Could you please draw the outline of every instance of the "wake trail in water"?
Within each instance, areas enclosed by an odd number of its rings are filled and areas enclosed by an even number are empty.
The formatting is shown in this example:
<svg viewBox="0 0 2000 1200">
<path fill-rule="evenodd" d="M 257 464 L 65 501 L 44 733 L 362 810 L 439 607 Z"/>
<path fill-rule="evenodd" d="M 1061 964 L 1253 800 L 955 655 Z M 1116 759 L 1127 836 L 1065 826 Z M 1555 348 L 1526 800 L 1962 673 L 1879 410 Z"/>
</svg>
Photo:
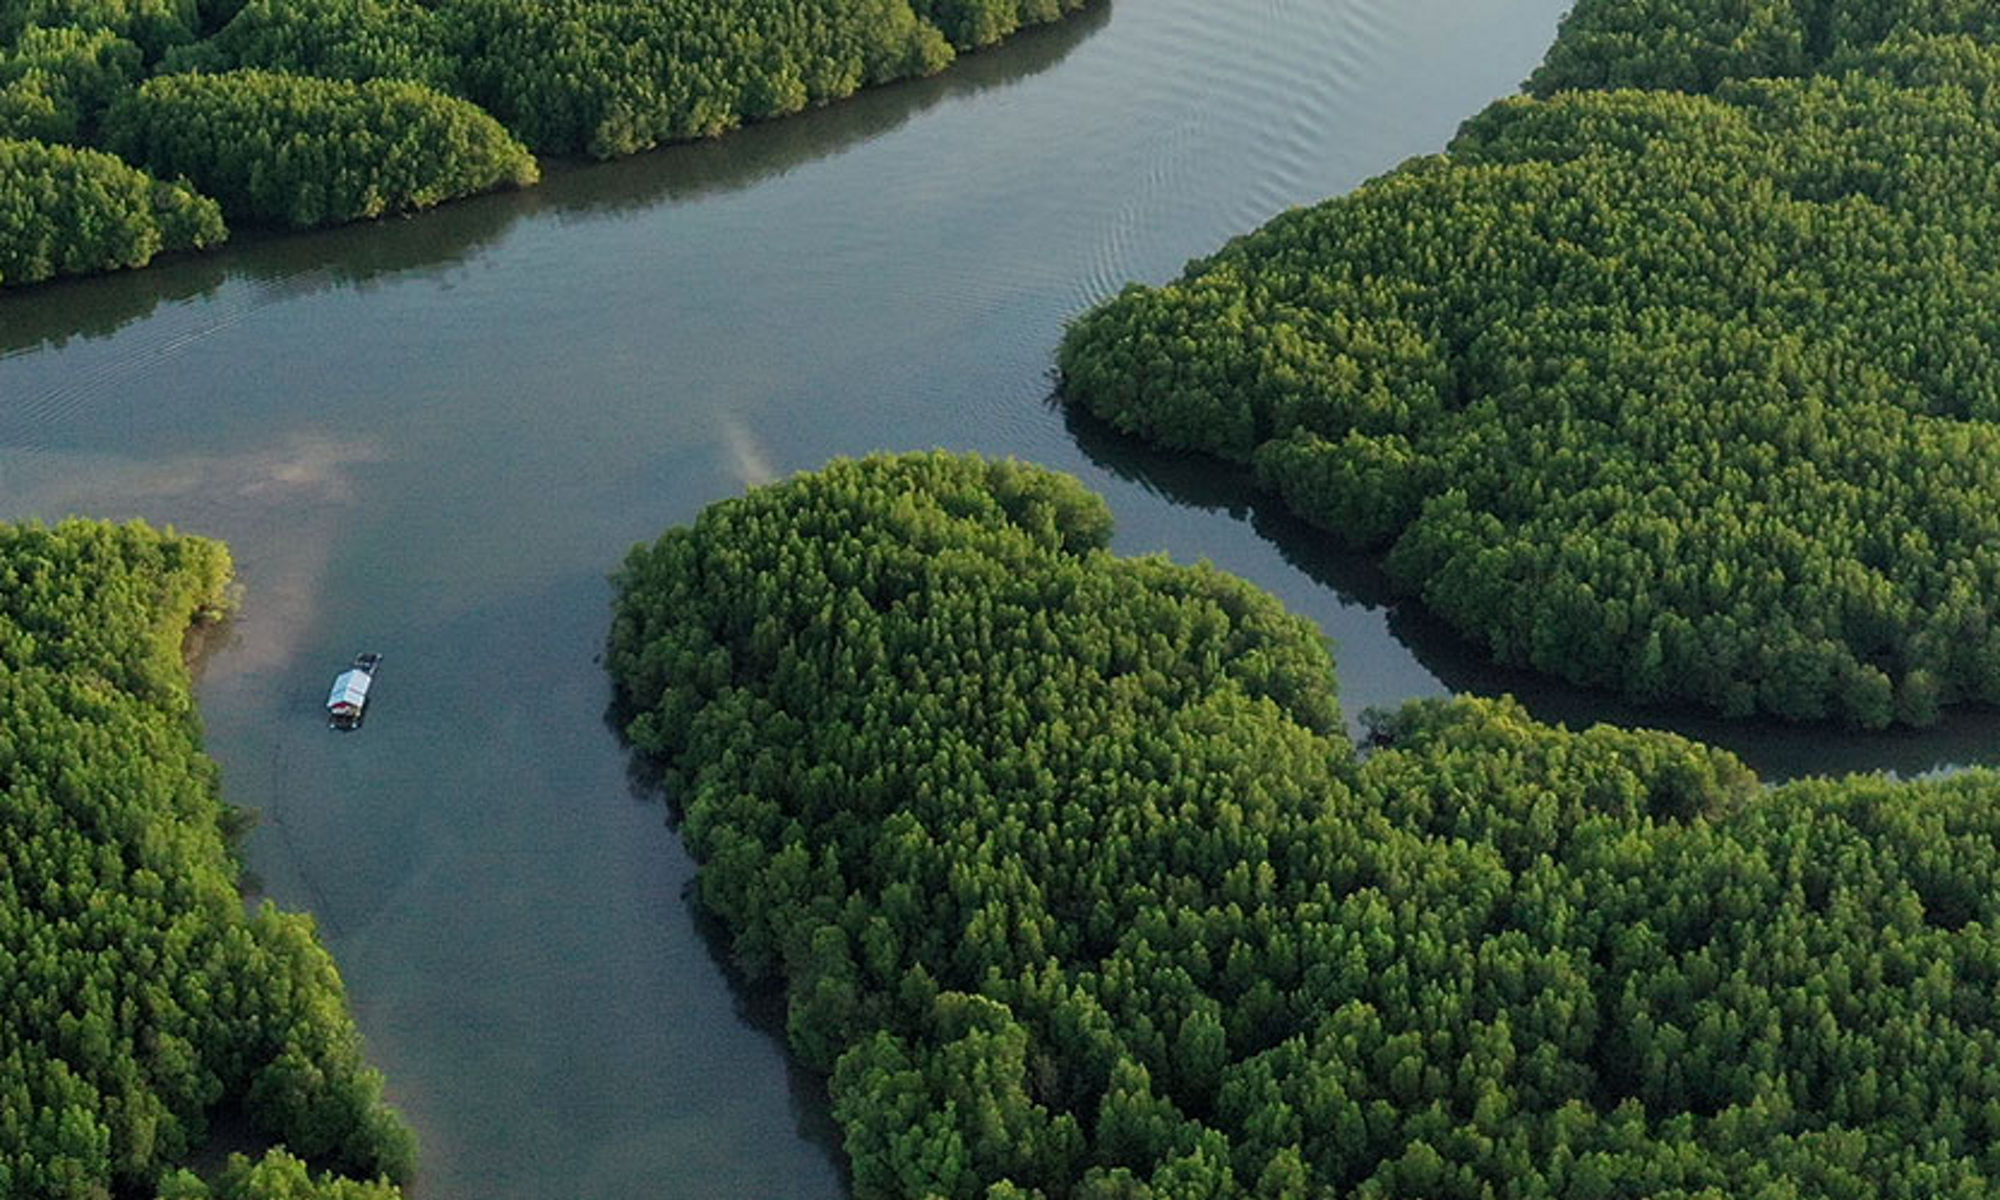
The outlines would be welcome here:
<svg viewBox="0 0 2000 1200">
<path fill-rule="evenodd" d="M 64 368 L 57 385 L 29 393 L 10 405 L 9 418 L 21 422 L 20 433 L 9 436 L 9 443 L 36 450 L 50 444 L 46 434 L 50 427 L 68 423 L 78 412 L 104 396 L 142 387 L 145 375 L 155 373 L 192 347 L 237 325 L 260 304 L 229 303 L 197 323 L 176 328 L 170 323 L 156 330 L 151 322 L 137 335 L 120 336 L 108 345 L 85 343 L 72 349 L 74 356 L 96 360 Z"/>
<path fill-rule="evenodd" d="M 1398 32 L 1379 0 L 1346 0 L 1339 4 L 1294 10 L 1294 19 L 1302 25 L 1295 37 L 1261 47 L 1247 43 L 1243 48 L 1244 92 L 1230 111 L 1233 139 L 1249 150 L 1241 170 L 1255 183 L 1237 199 L 1227 216 L 1232 225 L 1250 228 L 1295 205 L 1314 203 L 1325 198 L 1328 179 L 1352 130 L 1353 114 L 1367 107 L 1366 82 L 1375 76 L 1383 62 L 1396 56 Z"/>
<path fill-rule="evenodd" d="M 1210 254 L 1237 233 L 1254 228 L 1290 207 L 1325 199 L 1342 175 L 1339 161 L 1357 113 L 1367 109 L 1369 81 L 1406 48 L 1408 22 L 1384 0 L 1338 0 L 1331 4 L 1292 0 L 1269 0 L 1260 11 L 1182 8 L 1125 44 L 1135 60 L 1192 63 L 1188 74 L 1166 95 L 1150 96 L 1149 135 L 1134 148 L 1143 160 L 1125 176 L 1136 179 L 1113 215 L 1092 237 L 1082 272 L 1065 280 L 1072 312 L 1091 308 L 1162 264 L 1141 262 L 1144 250 L 1158 243 L 1161 225 L 1196 220 L 1216 231 L 1194 254 Z M 1221 171 L 1252 182 L 1246 189 L 1215 189 L 1212 176 Z M 1197 206 L 1220 191 L 1222 208 L 1205 212 Z"/>
</svg>

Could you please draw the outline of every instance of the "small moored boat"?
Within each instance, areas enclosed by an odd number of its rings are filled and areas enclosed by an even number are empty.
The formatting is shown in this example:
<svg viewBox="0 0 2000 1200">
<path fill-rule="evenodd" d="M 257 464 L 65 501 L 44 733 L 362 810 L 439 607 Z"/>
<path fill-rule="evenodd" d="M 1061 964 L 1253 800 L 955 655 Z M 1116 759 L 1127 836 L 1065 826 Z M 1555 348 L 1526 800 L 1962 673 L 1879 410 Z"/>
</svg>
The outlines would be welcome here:
<svg viewBox="0 0 2000 1200">
<path fill-rule="evenodd" d="M 351 667 L 336 676 L 327 704 L 330 728 L 345 730 L 355 729 L 361 724 L 374 672 L 382 658 L 380 654 L 370 652 L 357 655 Z"/>
</svg>

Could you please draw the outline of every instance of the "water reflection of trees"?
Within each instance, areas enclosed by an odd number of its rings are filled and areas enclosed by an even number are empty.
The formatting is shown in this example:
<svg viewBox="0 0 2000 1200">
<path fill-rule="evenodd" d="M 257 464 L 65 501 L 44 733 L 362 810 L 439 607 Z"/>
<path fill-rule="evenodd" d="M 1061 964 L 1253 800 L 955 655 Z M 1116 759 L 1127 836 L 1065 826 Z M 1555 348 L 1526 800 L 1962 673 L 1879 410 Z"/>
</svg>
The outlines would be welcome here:
<svg viewBox="0 0 2000 1200">
<path fill-rule="evenodd" d="M 1735 751 L 1769 779 L 1884 770 L 1907 776 L 1964 765 L 2000 765 L 2000 712 L 1950 712 L 1938 726 L 1920 731 L 1863 732 L 1822 725 L 1791 725 L 1768 721 L 1728 722 L 1694 710 L 1639 707 L 1598 692 L 1572 687 L 1531 671 L 1495 666 L 1482 650 L 1415 602 L 1398 597 L 1375 557 L 1346 552 L 1333 539 L 1289 514 L 1278 501 L 1260 492 L 1242 469 L 1149 448 L 1079 410 L 1064 405 L 1064 424 L 1078 447 L 1094 464 L 1179 506 L 1244 518 L 1301 575 L 1352 604 L 1388 609 L 1386 630 L 1448 690 L 1484 695 L 1513 694 L 1539 719 L 1580 728 L 1596 722 L 1664 728 Z"/>
<path fill-rule="evenodd" d="M 551 171 L 540 186 L 519 196 L 523 203 L 564 214 L 617 213 L 742 189 L 886 134 L 940 103 L 1011 85 L 1053 67 L 1111 18 L 1111 0 L 1102 0 L 1060 22 L 1023 30 L 1001 46 L 963 55 L 939 75 L 866 90 L 830 106 L 794 117 L 748 127 L 716 140 L 684 145 L 607 163 Z"/>
<path fill-rule="evenodd" d="M 0 295 L 0 358 L 43 345 L 60 347 L 73 338 L 101 338 L 165 305 L 212 293 L 228 275 L 222 259 L 227 250 L 204 255 L 159 258 L 152 267 L 140 272 L 122 272 L 91 278 L 67 277 Z"/>
<path fill-rule="evenodd" d="M 940 76 L 871 89 L 825 109 L 745 129 L 715 141 L 671 147 L 603 165 L 554 165 L 541 187 L 473 198 L 418 216 L 394 218 L 301 235 L 239 233 L 230 245 L 210 254 L 161 259 L 145 270 L 54 283 L 0 295 L 0 357 L 83 338 L 102 338 L 166 306 L 213 294 L 225 281 L 247 281 L 263 299 L 277 299 L 336 288 L 364 288 L 377 280 L 417 272 L 444 272 L 462 264 L 524 217 L 545 214 L 592 216 L 614 214 L 741 189 L 885 134 L 940 103 L 1012 84 L 1053 67 L 1110 19 L 1110 0 L 1105 0 L 1057 24 L 1029 29 L 999 47 L 963 56 Z"/>
</svg>

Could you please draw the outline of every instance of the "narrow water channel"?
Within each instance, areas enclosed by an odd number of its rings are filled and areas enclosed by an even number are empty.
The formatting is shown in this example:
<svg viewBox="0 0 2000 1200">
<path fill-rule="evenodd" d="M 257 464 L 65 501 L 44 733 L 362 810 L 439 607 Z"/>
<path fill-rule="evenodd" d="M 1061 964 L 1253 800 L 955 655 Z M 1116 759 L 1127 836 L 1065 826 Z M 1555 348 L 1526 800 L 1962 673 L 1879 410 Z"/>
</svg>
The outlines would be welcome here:
<svg viewBox="0 0 2000 1200">
<path fill-rule="evenodd" d="M 1020 456 L 1077 473 L 1112 501 L 1122 550 L 1208 558 L 1277 592 L 1335 638 L 1349 710 L 1457 688 L 1523 691 L 1539 713 L 1566 720 L 1637 719 L 1598 700 L 1492 671 L 1420 616 L 1393 608 L 1369 565 L 1315 550 L 1313 540 L 1213 468 L 1141 452 L 1067 419 L 1047 403 L 1053 349 L 1065 319 L 1132 279 L 1160 281 L 1232 235 L 1442 145 L 1460 120 L 1522 80 L 1553 35 L 1563 0 L 1113 0 L 1075 21 L 964 62 L 945 75 L 712 143 L 553 175 L 539 188 L 404 221 L 241 245 L 132 274 L 0 296 L 0 519 L 135 516 L 228 540 L 245 588 L 243 614 L 206 664 L 200 697 L 229 800 L 263 811 L 249 857 L 268 895 L 316 914 L 343 970 L 371 1050 L 424 1142 L 420 1197 L 837 1197 L 844 1187 L 815 1081 L 794 1077 L 754 998 L 734 987 L 697 929 L 682 891 L 692 873 L 657 799 L 631 791 L 624 754 L 603 721 L 607 574 L 629 546 L 746 487 L 845 454 L 938 446 Z M 1779 773 L 1865 766 L 1911 772 L 1991 754 L 1993 718 L 1899 739 L 1688 725 Z M 385 653 L 374 710 L 361 734 L 329 735 L 318 708 L 332 673 L 362 648 Z"/>
</svg>

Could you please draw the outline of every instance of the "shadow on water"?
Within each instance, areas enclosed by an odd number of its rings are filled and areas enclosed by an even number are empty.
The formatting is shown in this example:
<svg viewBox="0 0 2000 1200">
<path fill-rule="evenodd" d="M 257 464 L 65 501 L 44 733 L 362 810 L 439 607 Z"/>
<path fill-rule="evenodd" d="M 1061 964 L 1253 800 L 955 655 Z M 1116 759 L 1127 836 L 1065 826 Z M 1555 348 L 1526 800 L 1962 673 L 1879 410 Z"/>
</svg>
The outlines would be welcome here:
<svg viewBox="0 0 2000 1200">
<path fill-rule="evenodd" d="M 749 126 L 717 139 L 674 146 L 612 162 L 549 164 L 542 184 L 516 195 L 523 206 L 566 216 L 619 214 L 668 202 L 679 203 L 746 188 L 886 134 L 941 103 L 1008 86 L 1052 68 L 1111 20 L 1112 0 L 1096 0 L 1089 7 L 1057 23 L 1024 30 L 999 46 L 962 56 L 939 75 L 868 89 L 829 106 L 787 118 Z"/>
<path fill-rule="evenodd" d="M 74 338 L 102 338 L 166 305 L 212 294 L 230 274 L 224 260 L 233 252 L 225 250 L 209 254 L 161 258 L 142 272 L 119 272 L 101 276 L 62 279 L 0 294 L 0 358 L 41 347 L 60 348 Z"/>
<path fill-rule="evenodd" d="M 1598 722 L 1665 729 L 1733 751 L 1772 782 L 1796 777 L 1880 771 L 1911 777 L 1968 766 L 2000 765 L 2000 714 L 1989 710 L 1954 710 L 1933 729 L 1870 732 L 1763 720 L 1734 722 L 1682 707 L 1644 707 L 1526 670 L 1495 665 L 1480 648 L 1412 599 L 1399 595 L 1376 557 L 1344 551 L 1332 538 L 1288 513 L 1275 498 L 1258 490 L 1246 470 L 1209 459 L 1151 449 L 1073 406 L 1062 405 L 1065 426 L 1078 447 L 1094 464 L 1179 506 L 1229 514 L 1250 524 L 1290 565 L 1315 584 L 1332 590 L 1344 603 L 1386 610 L 1386 630 L 1449 692 L 1514 696 L 1538 719 L 1579 729 Z"/>
<path fill-rule="evenodd" d="M 725 923 L 700 902 L 698 876 L 685 883 L 680 896 L 709 960 L 728 984 L 736 1017 L 783 1049 L 790 1106 L 799 1138 L 823 1152 L 840 1172 L 847 1189 L 851 1191 L 851 1167 L 838 1124 L 832 1115 L 828 1078 L 803 1065 L 790 1050 L 788 1038 L 788 1000 L 782 983 L 776 979 L 752 980 L 742 970 L 733 953 L 732 936 Z M 664 762 L 632 747 L 622 730 L 632 715 L 615 695 L 602 712 L 604 723 L 627 755 L 626 782 L 632 802 L 659 809 L 666 824 L 680 837 L 685 813 L 678 788 Z"/>
<path fill-rule="evenodd" d="M 694 927 L 715 967 L 729 982 L 737 1018 L 783 1047 L 789 1099 L 796 1130 L 802 1141 L 821 1150 L 840 1173 L 845 1191 L 852 1191 L 851 1164 L 846 1155 L 841 1131 L 832 1114 L 828 1078 L 804 1066 L 790 1050 L 787 1033 L 788 1003 L 783 985 L 775 980 L 748 980 L 734 958 L 731 935 L 725 924 L 702 906 L 697 895 L 697 882 L 690 880 L 682 895 L 692 915 Z"/>
<path fill-rule="evenodd" d="M 1199 455 L 1161 451 L 1120 433 L 1083 410 L 1052 396 L 1048 402 L 1058 408 L 1072 441 L 1095 465 L 1176 505 L 1227 514 L 1249 523 L 1250 527 L 1278 550 L 1285 561 L 1316 583 L 1333 590 L 1344 603 L 1378 609 L 1396 606 L 1400 598 L 1376 557 L 1347 550 L 1290 513 L 1279 501 L 1256 487 L 1247 469 Z"/>
<path fill-rule="evenodd" d="M 518 194 L 477 197 L 421 216 L 401 216 L 328 230 L 292 233 L 252 230 L 233 232 L 231 242 L 212 253 L 168 256 L 141 270 L 59 280 L 0 296 L 0 358 L 45 347 L 60 347 L 75 339 L 104 338 L 164 307 L 214 296 L 225 283 L 242 280 L 251 290 L 251 305 L 337 288 L 364 288 L 380 279 L 415 271 L 440 271 L 462 263 L 513 225 L 523 211 Z"/>
<path fill-rule="evenodd" d="M 421 215 L 403 216 L 308 233 L 236 232 L 229 244 L 211 253 L 163 258 L 147 269 L 58 281 L 0 295 L 0 358 L 77 338 L 103 338 L 167 305 L 213 295 L 228 280 L 247 280 L 261 298 L 275 299 L 338 288 L 361 288 L 378 279 L 419 271 L 441 271 L 465 262 L 525 217 L 612 215 L 739 190 L 883 135 L 938 104 L 1013 84 L 1054 66 L 1111 19 L 1111 0 L 1100 0 L 1057 24 L 1027 29 L 999 47 L 966 55 L 938 76 L 869 89 L 822 109 L 745 128 L 717 140 L 672 146 L 611 163 L 548 162 L 543 183 L 527 190 L 470 198 Z"/>
</svg>

